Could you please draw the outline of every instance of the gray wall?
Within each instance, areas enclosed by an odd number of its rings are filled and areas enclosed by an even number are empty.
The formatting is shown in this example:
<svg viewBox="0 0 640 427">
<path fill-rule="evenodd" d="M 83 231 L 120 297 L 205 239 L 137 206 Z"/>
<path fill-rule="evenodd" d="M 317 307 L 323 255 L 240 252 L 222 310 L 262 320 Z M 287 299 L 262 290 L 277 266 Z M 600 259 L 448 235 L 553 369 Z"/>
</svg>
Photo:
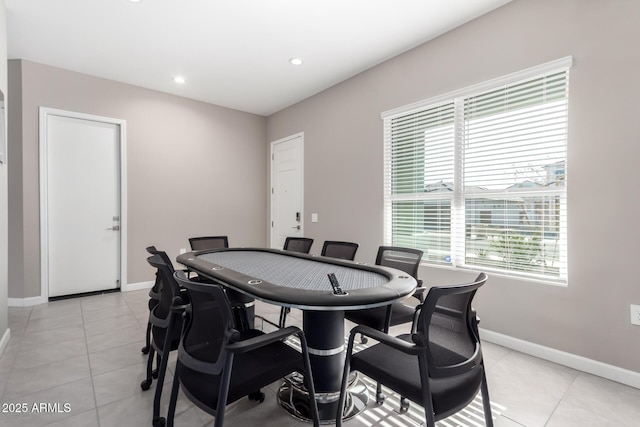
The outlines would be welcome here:
<svg viewBox="0 0 640 427">
<path fill-rule="evenodd" d="M 0 166 L 0 339 L 8 328 L 7 307 L 7 300 L 8 276 L 7 272 L 8 224 L 8 181 L 7 168 L 6 163 Z M 8 103 L 8 85 L 6 31 L 6 19 L 5 4 L 4 0 L 0 0 L 0 90 L 4 94 L 5 109 L 2 113 L 6 115 Z"/>
<path fill-rule="evenodd" d="M 21 104 L 21 108 L 12 109 L 11 125 L 10 192 L 10 276 L 9 296 L 15 298 L 40 296 L 39 186 L 38 159 L 38 107 L 42 106 L 127 120 L 127 132 L 128 276 L 125 281 L 130 284 L 153 280 L 153 272 L 146 262 L 145 247 L 152 244 L 167 251 L 173 259 L 181 248 L 188 248 L 188 237 L 200 235 L 227 234 L 231 244 L 238 246 L 265 245 L 267 205 L 264 183 L 267 178 L 266 118 L 73 72 L 22 60 L 11 60 L 9 66 L 11 90 Z M 92 256 L 79 250 L 79 256 Z"/>
<path fill-rule="evenodd" d="M 383 191 L 382 112 L 569 55 L 575 57 L 570 79 L 568 175 L 569 243 L 569 287 L 561 287 L 493 275 L 477 296 L 475 305 L 481 315 L 483 328 L 627 369 L 640 371 L 640 327 L 630 325 L 629 303 L 640 304 L 637 258 L 640 227 L 636 216 L 640 205 L 638 194 L 640 146 L 637 141 L 640 132 L 639 83 L 640 51 L 636 45 L 640 37 L 640 2 L 633 0 L 517 0 L 446 34 L 269 117 L 268 134 L 269 142 L 303 130 L 305 137 L 305 234 L 319 241 L 336 238 L 360 242 L 359 261 L 374 262 L 377 246 L 383 243 Z M 474 275 L 468 272 L 426 267 L 420 270 L 426 284 L 458 282 Z M 311 223 L 310 214 L 319 213 L 319 223 Z"/>
</svg>

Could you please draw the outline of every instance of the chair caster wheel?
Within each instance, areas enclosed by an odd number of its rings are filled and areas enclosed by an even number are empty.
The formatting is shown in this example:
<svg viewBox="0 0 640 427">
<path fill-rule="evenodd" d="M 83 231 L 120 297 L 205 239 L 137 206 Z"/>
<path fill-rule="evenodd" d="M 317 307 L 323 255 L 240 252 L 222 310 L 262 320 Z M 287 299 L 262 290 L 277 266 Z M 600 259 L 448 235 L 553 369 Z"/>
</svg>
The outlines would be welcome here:
<svg viewBox="0 0 640 427">
<path fill-rule="evenodd" d="M 155 379 L 159 378 L 158 377 L 158 369 L 156 369 L 152 371 L 152 377 Z"/>
<path fill-rule="evenodd" d="M 376 394 L 376 404 L 378 405 L 382 405 L 384 402 L 386 398 L 385 394 L 381 392 Z"/>
<path fill-rule="evenodd" d="M 148 390 L 150 388 L 152 381 L 151 379 L 147 379 L 143 381 L 142 381 L 140 385 L 141 389 L 144 391 Z"/>
<path fill-rule="evenodd" d="M 409 406 L 409 402 L 406 398 L 402 397 L 401 396 L 399 412 L 401 413 L 405 413 L 408 412 Z"/>
<path fill-rule="evenodd" d="M 149 353 L 149 348 L 150 347 L 146 346 L 142 348 L 141 351 L 142 353 L 146 355 L 147 354 Z"/>
<path fill-rule="evenodd" d="M 164 417 L 157 417 L 159 418 L 155 418 L 152 422 L 153 427 L 164 427 L 166 423 L 166 421 Z"/>
<path fill-rule="evenodd" d="M 361 341 L 360 339 L 361 344 L 366 344 L 368 342 L 368 338 L 364 336 L 361 336 Z"/>
<path fill-rule="evenodd" d="M 265 399 L 265 394 L 262 392 L 258 391 L 256 392 L 251 393 L 248 395 L 248 399 L 251 400 L 257 401 L 260 403 L 262 403 Z"/>
</svg>

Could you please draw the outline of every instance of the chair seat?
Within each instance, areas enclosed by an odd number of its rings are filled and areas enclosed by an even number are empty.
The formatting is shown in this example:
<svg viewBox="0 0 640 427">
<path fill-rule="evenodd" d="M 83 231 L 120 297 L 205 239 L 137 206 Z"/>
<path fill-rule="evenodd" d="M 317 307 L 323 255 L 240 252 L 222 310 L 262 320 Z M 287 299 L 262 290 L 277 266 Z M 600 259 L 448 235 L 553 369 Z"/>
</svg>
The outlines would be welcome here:
<svg viewBox="0 0 640 427">
<path fill-rule="evenodd" d="M 353 355 L 351 362 L 351 369 L 366 372 L 369 377 L 384 384 L 402 396 L 422 405 L 423 395 L 417 358 L 380 344 L 376 344 Z M 475 397 L 480 388 L 483 376 L 482 366 L 478 365 L 476 369 L 464 375 L 442 379 L 429 379 L 436 419 L 442 419 L 455 413 L 469 404 Z M 411 335 L 402 335 L 397 337 L 411 343 Z M 471 382 L 473 387 L 468 386 Z"/>
<path fill-rule="evenodd" d="M 386 315 L 387 306 L 368 309 L 348 311 L 345 317 L 349 320 L 357 324 L 365 325 L 381 331 L 384 330 L 385 326 L 384 322 Z M 392 309 L 391 313 L 390 326 L 393 326 L 406 323 L 412 323 L 415 311 L 415 307 L 407 305 L 400 302 L 392 303 Z"/>
<path fill-rule="evenodd" d="M 276 342 L 261 348 L 259 352 L 240 353 L 234 356 L 234 365 L 230 381 L 229 394 L 226 404 L 229 404 L 295 371 L 304 371 L 302 359 L 299 352 L 283 342 Z M 183 364 L 178 360 L 180 367 L 180 381 L 184 393 L 202 409 L 213 415 L 217 404 L 221 376 L 204 374 Z M 205 347 L 190 352 L 193 357 L 202 360 L 208 360 L 207 348 Z M 263 332 L 252 330 L 250 334 L 243 334 L 243 338 L 262 334 Z"/>
</svg>

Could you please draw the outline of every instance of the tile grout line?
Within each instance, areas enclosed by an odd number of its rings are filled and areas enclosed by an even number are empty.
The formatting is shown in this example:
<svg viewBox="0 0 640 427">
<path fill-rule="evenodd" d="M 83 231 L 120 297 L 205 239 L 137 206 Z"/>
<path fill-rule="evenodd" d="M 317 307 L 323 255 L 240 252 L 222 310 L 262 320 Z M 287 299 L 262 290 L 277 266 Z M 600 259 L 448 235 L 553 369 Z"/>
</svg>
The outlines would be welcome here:
<svg viewBox="0 0 640 427">
<path fill-rule="evenodd" d="M 80 307 L 82 320 L 83 332 L 85 340 L 85 345 L 87 353 L 87 360 L 89 367 L 89 371 L 91 382 L 93 396 L 96 419 L 98 427 L 100 427 L 100 420 L 97 400 L 94 380 L 93 376 L 93 372 L 90 360 L 89 353 L 87 334 L 85 327 L 84 311 L 83 310 L 82 301 L 80 301 Z"/>
</svg>

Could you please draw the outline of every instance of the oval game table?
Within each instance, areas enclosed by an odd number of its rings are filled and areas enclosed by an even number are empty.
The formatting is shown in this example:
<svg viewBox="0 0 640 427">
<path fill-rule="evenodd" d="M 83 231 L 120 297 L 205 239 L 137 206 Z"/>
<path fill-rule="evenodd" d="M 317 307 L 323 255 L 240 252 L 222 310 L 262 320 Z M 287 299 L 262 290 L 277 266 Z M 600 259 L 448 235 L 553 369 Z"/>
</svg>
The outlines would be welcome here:
<svg viewBox="0 0 640 427">
<path fill-rule="evenodd" d="M 344 311 L 384 306 L 411 295 L 417 285 L 415 279 L 400 270 L 379 266 L 365 265 L 350 261 L 272 249 L 250 248 L 225 248 L 213 250 L 188 252 L 177 257 L 177 261 L 196 273 L 207 277 L 231 289 L 261 301 L 285 307 L 297 308 L 303 310 L 303 329 L 307 339 L 320 416 L 323 424 L 335 422 L 335 418 L 344 362 L 345 339 L 344 334 Z M 300 380 L 287 379 L 278 393 L 280 404 L 295 417 L 305 420 L 311 419 L 308 413 L 308 397 Z M 345 419 L 351 418 L 366 407 L 368 398 L 366 387 L 354 376 L 351 381 L 350 392 L 351 398 L 344 415 Z M 328 274 L 334 274 L 340 288 L 334 292 Z"/>
</svg>

